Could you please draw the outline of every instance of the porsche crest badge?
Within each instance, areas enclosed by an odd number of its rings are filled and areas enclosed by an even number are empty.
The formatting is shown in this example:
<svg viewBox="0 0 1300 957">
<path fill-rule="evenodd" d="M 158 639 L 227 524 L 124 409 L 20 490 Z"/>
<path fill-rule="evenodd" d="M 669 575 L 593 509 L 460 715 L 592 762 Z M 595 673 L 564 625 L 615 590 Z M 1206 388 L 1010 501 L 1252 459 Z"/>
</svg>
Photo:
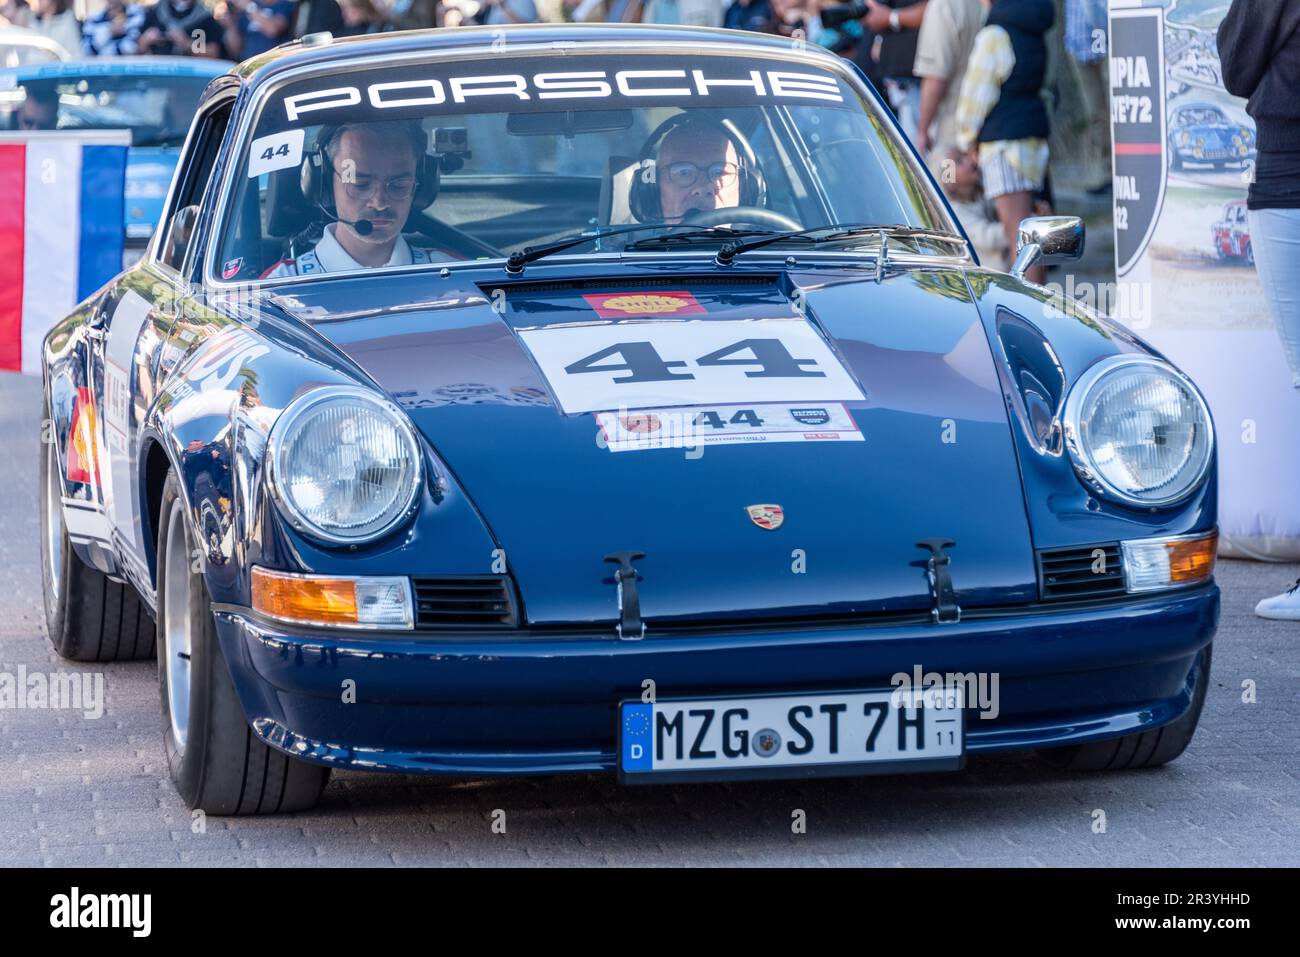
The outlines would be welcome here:
<svg viewBox="0 0 1300 957">
<path fill-rule="evenodd" d="M 775 530 L 783 524 L 784 518 L 783 508 L 776 504 L 753 504 L 745 507 L 750 519 L 758 527 L 768 530 Z"/>
</svg>

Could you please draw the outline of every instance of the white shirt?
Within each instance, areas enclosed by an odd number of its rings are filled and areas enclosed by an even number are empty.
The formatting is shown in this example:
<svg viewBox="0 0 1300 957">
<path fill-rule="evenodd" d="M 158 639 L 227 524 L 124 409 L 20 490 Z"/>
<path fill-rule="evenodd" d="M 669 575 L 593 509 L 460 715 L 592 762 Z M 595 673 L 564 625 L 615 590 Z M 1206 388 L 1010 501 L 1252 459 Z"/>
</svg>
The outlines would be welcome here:
<svg viewBox="0 0 1300 957">
<path fill-rule="evenodd" d="M 356 261 L 335 238 L 336 224 L 330 223 L 325 229 L 321 240 L 311 249 L 292 260 L 281 260 L 261 278 L 276 278 L 325 272 L 340 272 L 370 268 L 381 268 L 431 262 L 429 250 L 411 247 L 404 237 L 399 236 L 388 261 L 381 267 L 367 267 Z"/>
</svg>

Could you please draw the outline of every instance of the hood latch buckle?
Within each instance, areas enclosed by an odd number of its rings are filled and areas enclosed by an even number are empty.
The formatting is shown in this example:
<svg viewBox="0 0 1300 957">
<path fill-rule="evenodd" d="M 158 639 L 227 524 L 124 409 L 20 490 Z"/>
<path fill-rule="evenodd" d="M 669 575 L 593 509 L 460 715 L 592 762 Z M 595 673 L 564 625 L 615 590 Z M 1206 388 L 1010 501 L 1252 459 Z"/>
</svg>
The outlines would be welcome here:
<svg viewBox="0 0 1300 957">
<path fill-rule="evenodd" d="M 955 593 L 949 568 L 951 558 L 943 549 L 955 547 L 955 542 L 944 538 L 929 538 L 917 542 L 916 547 L 925 549 L 931 553 L 926 566 L 932 601 L 932 618 L 935 623 L 955 623 L 961 620 L 961 608 L 956 602 Z"/>
<path fill-rule="evenodd" d="M 617 636 L 622 640 L 639 640 L 645 637 L 646 627 L 640 613 L 639 598 L 636 585 L 638 575 L 631 562 L 645 557 L 645 553 L 638 551 L 621 551 L 610 553 L 604 556 L 604 561 L 620 565 L 614 576 L 617 585 L 620 620 L 616 627 Z"/>
</svg>

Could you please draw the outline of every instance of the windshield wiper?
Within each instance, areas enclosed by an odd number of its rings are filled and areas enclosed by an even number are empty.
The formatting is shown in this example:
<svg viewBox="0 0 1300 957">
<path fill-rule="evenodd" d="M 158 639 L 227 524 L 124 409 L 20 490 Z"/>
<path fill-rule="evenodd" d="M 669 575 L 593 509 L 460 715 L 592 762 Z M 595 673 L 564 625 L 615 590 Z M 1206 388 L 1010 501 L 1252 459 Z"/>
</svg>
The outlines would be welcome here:
<svg viewBox="0 0 1300 957">
<path fill-rule="evenodd" d="M 614 227 L 606 226 L 583 231 L 572 236 L 536 247 L 529 247 L 511 254 L 506 261 L 506 271 L 514 276 L 521 273 L 525 265 L 550 255 L 593 241 L 624 234 L 655 229 L 673 229 L 688 228 L 692 232 L 681 235 L 686 236 L 705 234 L 731 236 L 750 235 L 722 226 L 704 228 L 687 223 L 647 223 Z"/>
<path fill-rule="evenodd" d="M 729 265 L 740 254 L 785 240 L 799 239 L 813 245 L 864 235 L 879 234 L 884 245 L 889 238 L 924 238 L 955 245 L 966 245 L 966 240 L 955 234 L 941 231 L 896 224 L 892 225 L 850 223 L 846 224 L 833 224 L 805 229 L 785 231 L 742 242 L 727 243 L 718 252 L 716 260 L 719 265 Z M 882 257 L 886 253 L 882 247 Z"/>
<path fill-rule="evenodd" d="M 700 239 L 717 239 L 721 237 L 729 237 L 733 238 L 759 235 L 766 236 L 772 235 L 775 231 L 768 229 L 737 229 L 725 226 L 713 226 L 711 227 L 699 227 L 686 233 L 670 233 L 638 240 L 628 245 L 625 249 L 634 250 L 646 248 L 654 244 L 688 244 Z"/>
</svg>

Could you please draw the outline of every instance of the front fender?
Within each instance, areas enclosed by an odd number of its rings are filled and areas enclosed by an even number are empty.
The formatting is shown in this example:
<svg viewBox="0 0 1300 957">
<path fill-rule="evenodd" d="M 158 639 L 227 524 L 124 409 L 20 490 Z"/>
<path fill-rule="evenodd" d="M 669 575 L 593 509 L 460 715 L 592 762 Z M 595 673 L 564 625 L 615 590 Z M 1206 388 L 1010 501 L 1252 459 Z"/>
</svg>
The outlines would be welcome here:
<svg viewBox="0 0 1300 957">
<path fill-rule="evenodd" d="M 1126 354 L 1162 355 L 1119 323 L 1099 315 L 1074 299 L 1071 288 L 1065 295 L 988 270 L 969 269 L 966 275 L 992 347 L 1011 421 L 1036 549 L 1084 545 L 1124 539 L 1209 531 L 1217 521 L 1217 463 L 1212 461 L 1209 476 L 1187 500 L 1169 507 L 1141 509 L 1123 505 L 1092 494 L 1078 478 L 1063 442 L 1061 422 L 1067 393 L 1085 370 L 1104 357 Z"/>
<path fill-rule="evenodd" d="M 213 602 L 248 605 L 251 569 L 255 564 L 289 571 L 363 575 L 441 575 L 489 572 L 496 545 L 482 520 L 434 450 L 421 437 L 425 480 L 414 518 L 378 540 L 359 546 L 333 546 L 315 541 L 287 525 L 273 501 L 265 477 L 265 458 L 271 429 L 284 409 L 296 398 L 319 387 L 344 384 L 384 392 L 360 374 L 346 357 L 313 347 L 311 335 L 283 337 L 275 326 L 228 322 L 219 326 L 183 357 L 147 414 L 143 433 L 146 445 L 160 447 L 171 471 L 178 475 L 189 524 Z M 141 454 L 141 480 L 147 497 L 158 492 L 149 488 L 149 454 Z"/>
</svg>

